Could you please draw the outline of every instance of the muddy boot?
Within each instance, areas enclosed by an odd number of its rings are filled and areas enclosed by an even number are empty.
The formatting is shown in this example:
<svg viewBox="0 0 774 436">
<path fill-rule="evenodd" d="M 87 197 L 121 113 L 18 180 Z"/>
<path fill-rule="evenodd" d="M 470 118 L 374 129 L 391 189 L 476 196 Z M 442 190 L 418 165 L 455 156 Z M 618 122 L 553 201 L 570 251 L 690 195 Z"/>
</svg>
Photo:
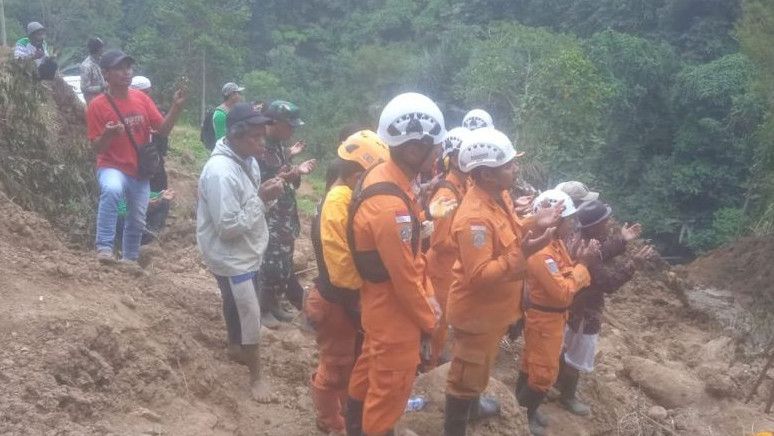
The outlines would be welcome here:
<svg viewBox="0 0 774 436">
<path fill-rule="evenodd" d="M 270 312 L 278 321 L 284 322 L 288 322 L 292 321 L 295 317 L 295 315 L 284 308 L 280 301 L 277 301 L 273 307 L 271 307 Z"/>
<path fill-rule="evenodd" d="M 271 311 L 267 311 L 261 314 L 261 325 L 269 329 L 274 330 L 279 329 L 281 323 L 274 316 Z"/>
<path fill-rule="evenodd" d="M 444 436 L 465 436 L 470 413 L 474 400 L 470 399 L 462 399 L 446 394 L 444 421 Z"/>
<path fill-rule="evenodd" d="M 315 372 L 310 381 L 310 392 L 316 412 L 316 423 L 318 428 L 324 432 L 329 433 L 337 432 L 343 434 L 345 427 L 344 419 L 341 415 L 341 404 L 338 397 L 338 392 L 329 390 L 321 389 L 315 385 Z"/>
<path fill-rule="evenodd" d="M 264 286 L 262 286 L 259 293 L 259 298 L 261 313 L 261 324 L 266 328 L 274 330 L 279 329 L 280 325 L 280 321 L 278 320 L 273 312 L 278 303 L 276 296 L 272 289 Z"/>
<path fill-rule="evenodd" d="M 362 419 L 364 402 L 350 397 L 347 401 L 347 411 L 345 423 L 346 425 L 346 432 L 347 436 L 363 436 L 362 427 Z"/>
<path fill-rule="evenodd" d="M 581 416 L 585 416 L 589 415 L 591 410 L 589 406 L 578 401 L 576 396 L 580 373 L 579 371 L 563 363 L 559 378 L 560 382 L 558 386 L 561 392 L 560 402 L 567 410 L 576 415 Z"/>
<path fill-rule="evenodd" d="M 547 434 L 546 429 L 547 425 L 542 424 L 546 421 L 545 417 L 538 413 L 538 409 L 546 394 L 532 389 L 528 386 L 524 386 L 522 390 L 518 393 L 517 397 L 522 405 L 527 408 L 528 423 L 530 432 L 533 436 L 542 436 Z"/>
<path fill-rule="evenodd" d="M 528 374 L 520 371 L 518 379 L 517 379 L 515 392 L 517 400 L 520 406 L 525 407 L 527 406 L 522 401 L 522 395 L 519 393 L 527 387 Z M 536 410 L 534 416 L 535 418 L 541 426 L 546 427 L 549 425 L 549 421 L 543 414 Z"/>
<path fill-rule="evenodd" d="M 496 398 L 488 396 L 480 396 L 472 402 L 470 409 L 469 420 L 472 421 L 493 417 L 499 415 L 501 410 L 499 402 Z"/>
</svg>

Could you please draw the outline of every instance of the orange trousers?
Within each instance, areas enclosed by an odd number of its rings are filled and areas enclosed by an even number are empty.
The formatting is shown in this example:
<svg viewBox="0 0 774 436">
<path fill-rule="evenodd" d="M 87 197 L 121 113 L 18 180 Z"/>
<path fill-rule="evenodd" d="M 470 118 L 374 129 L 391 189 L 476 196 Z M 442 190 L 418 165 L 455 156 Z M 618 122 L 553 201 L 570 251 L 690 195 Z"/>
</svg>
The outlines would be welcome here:
<svg viewBox="0 0 774 436">
<path fill-rule="evenodd" d="M 431 352 L 428 370 L 436 367 L 440 364 L 440 360 L 445 349 L 448 337 L 448 326 L 446 318 L 446 307 L 448 296 L 448 292 L 452 282 L 450 272 L 449 277 L 445 278 L 431 277 L 436 297 L 442 312 L 438 325 L 431 335 Z"/>
<path fill-rule="evenodd" d="M 559 372 L 559 365 L 563 342 L 567 314 L 540 312 L 530 308 L 526 315 L 524 334 L 525 341 L 524 352 L 522 358 L 522 371 L 528 375 L 528 386 L 536 391 L 547 392 L 556 382 Z"/>
<path fill-rule="evenodd" d="M 507 330 L 507 326 L 495 331 L 479 334 L 469 333 L 456 329 L 454 331 L 454 342 L 452 346 L 453 359 L 447 376 L 446 393 L 458 398 L 471 399 L 480 395 L 487 388 L 490 372 L 495 363 L 499 350 L 499 344 Z"/>
<path fill-rule="evenodd" d="M 403 414 L 412 390 L 419 358 L 420 345 L 419 340 L 396 343 L 384 343 L 373 340 L 366 334 L 361 355 L 358 358 L 350 378 L 349 395 L 353 398 L 364 402 L 362 427 L 365 435 L 383 433 L 393 429 Z"/>
<path fill-rule="evenodd" d="M 325 431 L 344 431 L 345 427 L 344 416 L 348 384 L 355 359 L 355 346 L 356 330 L 353 321 L 340 305 L 329 302 L 322 297 L 314 286 L 308 294 L 304 306 L 305 315 L 315 329 L 319 353 L 319 363 L 310 381 L 310 390 L 316 410 L 318 427 Z"/>
</svg>

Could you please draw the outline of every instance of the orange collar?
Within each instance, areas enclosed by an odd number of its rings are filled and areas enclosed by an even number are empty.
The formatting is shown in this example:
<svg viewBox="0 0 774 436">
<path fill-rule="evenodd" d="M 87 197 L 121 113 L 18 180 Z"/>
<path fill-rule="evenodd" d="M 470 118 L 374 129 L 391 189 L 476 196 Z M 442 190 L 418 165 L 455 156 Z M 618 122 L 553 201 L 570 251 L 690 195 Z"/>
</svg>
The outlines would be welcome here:
<svg viewBox="0 0 774 436">
<path fill-rule="evenodd" d="M 385 179 L 393 182 L 406 192 L 413 196 L 412 182 L 406 176 L 399 166 L 390 158 L 383 163 L 383 172 Z"/>
</svg>

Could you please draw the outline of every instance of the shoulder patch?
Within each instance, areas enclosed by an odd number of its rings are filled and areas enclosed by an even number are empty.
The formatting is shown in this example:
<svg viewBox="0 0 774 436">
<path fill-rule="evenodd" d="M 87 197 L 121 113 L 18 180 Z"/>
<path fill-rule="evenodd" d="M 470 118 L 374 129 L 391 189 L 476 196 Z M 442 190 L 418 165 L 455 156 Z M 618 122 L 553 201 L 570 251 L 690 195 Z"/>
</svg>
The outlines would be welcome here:
<svg viewBox="0 0 774 436">
<path fill-rule="evenodd" d="M 555 260 L 549 257 L 549 258 L 545 260 L 545 262 L 546 266 L 551 274 L 555 274 L 559 273 L 559 267 Z"/>
<path fill-rule="evenodd" d="M 403 243 L 410 243 L 413 235 L 413 232 L 410 217 L 408 222 L 402 223 L 398 226 L 399 232 L 399 237 Z"/>
<path fill-rule="evenodd" d="M 470 228 L 472 236 L 472 242 L 474 247 L 478 249 L 482 248 L 485 244 L 486 241 L 487 227 L 483 225 L 477 224 L 471 224 Z"/>
</svg>

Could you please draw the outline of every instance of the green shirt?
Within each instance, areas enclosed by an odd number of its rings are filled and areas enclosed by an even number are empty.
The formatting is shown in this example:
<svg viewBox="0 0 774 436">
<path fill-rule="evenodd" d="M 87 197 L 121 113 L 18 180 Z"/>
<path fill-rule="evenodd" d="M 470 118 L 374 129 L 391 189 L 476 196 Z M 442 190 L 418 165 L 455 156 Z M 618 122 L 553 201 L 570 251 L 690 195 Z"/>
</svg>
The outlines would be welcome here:
<svg viewBox="0 0 774 436">
<path fill-rule="evenodd" d="M 127 204 L 124 198 L 122 198 L 119 202 L 117 207 L 118 217 L 121 218 L 125 218 L 127 214 Z M 159 198 L 160 194 L 159 192 L 151 192 L 150 195 L 149 199 L 152 200 Z"/>
<path fill-rule="evenodd" d="M 214 110 L 212 119 L 215 135 L 216 141 L 226 136 L 227 130 L 226 124 L 227 112 L 223 108 L 219 107 Z"/>
</svg>

